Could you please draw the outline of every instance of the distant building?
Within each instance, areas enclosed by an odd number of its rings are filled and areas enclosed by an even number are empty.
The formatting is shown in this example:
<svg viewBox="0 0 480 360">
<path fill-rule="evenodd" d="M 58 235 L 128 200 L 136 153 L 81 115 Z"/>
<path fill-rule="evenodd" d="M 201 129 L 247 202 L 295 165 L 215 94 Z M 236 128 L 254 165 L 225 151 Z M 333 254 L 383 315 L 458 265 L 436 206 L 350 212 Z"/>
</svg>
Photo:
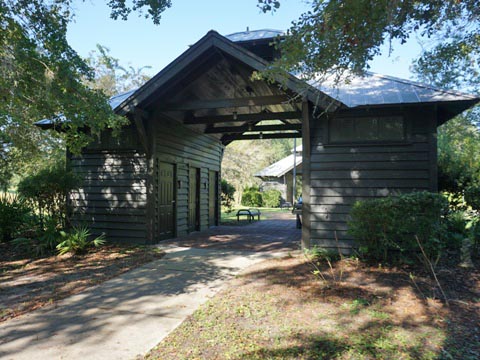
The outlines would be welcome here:
<svg viewBox="0 0 480 360">
<path fill-rule="evenodd" d="M 261 170 L 254 175 L 262 180 L 262 183 L 260 187 L 260 191 L 266 191 L 272 189 L 279 190 L 282 195 L 282 203 L 294 201 L 293 194 L 293 171 L 296 163 L 296 172 L 297 178 L 302 175 L 302 145 L 298 145 L 296 149 L 292 149 L 292 154 Z M 296 158 L 294 155 L 294 151 L 296 151 Z M 297 189 L 299 185 L 297 184 Z"/>
</svg>

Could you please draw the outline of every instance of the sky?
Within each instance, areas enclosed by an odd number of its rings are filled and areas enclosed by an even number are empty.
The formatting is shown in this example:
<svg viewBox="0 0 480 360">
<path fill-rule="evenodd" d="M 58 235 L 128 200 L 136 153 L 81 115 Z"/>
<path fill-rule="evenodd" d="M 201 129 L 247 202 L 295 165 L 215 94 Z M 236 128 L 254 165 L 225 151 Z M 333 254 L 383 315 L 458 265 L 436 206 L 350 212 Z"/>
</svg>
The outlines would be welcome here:
<svg viewBox="0 0 480 360">
<path fill-rule="evenodd" d="M 309 6 L 302 0 L 282 0 L 280 9 L 275 14 L 263 14 L 256 6 L 258 0 L 172 0 L 172 7 L 164 12 L 160 25 L 154 25 L 150 18 L 139 17 L 137 13 L 132 13 L 127 21 L 111 20 L 109 16 L 110 12 L 105 0 L 77 0 L 74 4 L 75 20 L 69 27 L 67 36 L 70 44 L 80 55 L 85 57 L 100 44 L 110 49 L 110 55 L 119 59 L 122 66 L 132 66 L 137 69 L 146 66 L 152 66 L 144 72 L 152 76 L 157 73 L 208 32 L 213 29 L 223 35 L 246 30 L 268 29 L 286 30 Z M 412 59 L 418 55 L 421 49 L 420 45 L 414 39 L 403 46 L 394 46 L 395 51 L 389 55 L 388 46 L 383 49 L 384 55 L 373 60 L 371 71 L 406 79 L 412 79 L 413 75 L 409 71 Z"/>
</svg>

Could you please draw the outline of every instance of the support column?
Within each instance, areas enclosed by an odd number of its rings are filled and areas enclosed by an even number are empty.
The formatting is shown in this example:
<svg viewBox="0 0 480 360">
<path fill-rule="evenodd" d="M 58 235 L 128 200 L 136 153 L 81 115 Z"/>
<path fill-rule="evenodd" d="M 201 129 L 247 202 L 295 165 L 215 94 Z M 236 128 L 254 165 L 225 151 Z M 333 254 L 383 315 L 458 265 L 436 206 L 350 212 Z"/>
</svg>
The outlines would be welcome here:
<svg viewBox="0 0 480 360">
<path fill-rule="evenodd" d="M 310 131 L 311 109 L 308 100 L 304 99 L 302 103 L 302 145 L 303 149 L 302 154 L 302 198 L 303 202 L 302 209 L 302 249 L 309 249 L 311 245 L 310 213 L 310 169 L 311 147 Z"/>
</svg>

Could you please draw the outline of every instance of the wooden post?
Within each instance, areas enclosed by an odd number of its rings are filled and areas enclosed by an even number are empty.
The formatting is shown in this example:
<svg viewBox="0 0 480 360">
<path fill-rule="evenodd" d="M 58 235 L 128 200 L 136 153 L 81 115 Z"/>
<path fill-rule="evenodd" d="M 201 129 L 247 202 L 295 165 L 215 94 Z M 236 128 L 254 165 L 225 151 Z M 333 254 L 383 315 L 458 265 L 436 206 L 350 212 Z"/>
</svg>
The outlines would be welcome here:
<svg viewBox="0 0 480 360">
<path fill-rule="evenodd" d="M 146 211 L 147 239 L 146 239 L 148 244 L 155 244 L 158 240 L 157 235 L 155 231 L 157 219 L 156 220 L 155 201 L 156 182 L 155 175 L 156 171 L 155 167 L 159 165 L 155 160 L 155 137 L 157 129 L 156 122 L 149 122 L 147 124 L 150 136 L 151 136 L 151 147 L 146 147 L 152 151 L 146 152 L 147 174 L 146 178 L 147 182 L 147 207 Z M 146 130 L 144 134 L 147 134 Z"/>
<path fill-rule="evenodd" d="M 148 159 L 150 156 L 151 151 L 148 137 L 143 120 L 145 116 L 145 112 L 140 109 L 137 108 L 134 113 L 134 120 L 139 137 Z"/>
<path fill-rule="evenodd" d="M 438 192 L 438 175 L 437 150 L 437 133 L 438 111 L 438 106 L 434 105 L 433 111 L 430 112 L 429 121 L 428 133 L 429 153 L 429 158 L 430 164 L 429 168 L 430 184 L 430 192 Z"/>
<path fill-rule="evenodd" d="M 310 213 L 310 158 L 311 154 L 310 137 L 310 129 L 311 109 L 308 100 L 304 99 L 302 103 L 302 145 L 303 149 L 302 154 L 302 198 L 303 202 L 302 209 L 302 249 L 309 249 L 311 245 Z"/>
</svg>

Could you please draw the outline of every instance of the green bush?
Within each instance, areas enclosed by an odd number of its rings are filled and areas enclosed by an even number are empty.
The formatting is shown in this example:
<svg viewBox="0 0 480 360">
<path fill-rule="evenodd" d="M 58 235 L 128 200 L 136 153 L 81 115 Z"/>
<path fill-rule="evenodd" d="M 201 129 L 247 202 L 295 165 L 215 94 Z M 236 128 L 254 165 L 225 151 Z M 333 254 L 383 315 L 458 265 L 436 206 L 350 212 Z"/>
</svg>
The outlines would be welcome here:
<svg viewBox="0 0 480 360">
<path fill-rule="evenodd" d="M 413 263 L 423 259 L 416 237 L 418 238 L 430 260 L 436 261 L 448 245 L 448 238 L 446 234 L 446 227 L 441 218 L 448 212 L 448 202 L 442 195 L 425 192 L 417 192 L 394 197 L 388 197 L 359 202 L 355 203 L 352 209 L 349 224 L 349 232 L 355 239 L 359 247 L 360 253 L 371 260 L 386 262 L 398 262 Z"/>
<path fill-rule="evenodd" d="M 241 204 L 244 206 L 255 207 L 261 207 L 263 204 L 263 199 L 258 187 L 253 186 L 251 187 L 245 188 L 244 192 L 243 192 L 241 200 Z"/>
<path fill-rule="evenodd" d="M 227 180 L 223 179 L 221 181 L 221 205 L 225 208 L 227 213 L 233 212 L 234 194 L 236 190 L 234 186 L 230 184 Z"/>
<path fill-rule="evenodd" d="M 263 206 L 273 208 L 279 207 L 280 206 L 281 198 L 281 193 L 279 190 L 271 189 L 262 193 L 263 205 Z"/>
<path fill-rule="evenodd" d="M 57 220 L 58 224 L 65 228 L 66 224 L 67 212 L 66 206 L 67 196 L 70 191 L 77 188 L 80 184 L 80 179 L 70 171 L 66 170 L 64 164 L 58 162 L 55 166 L 39 170 L 37 173 L 28 176 L 21 180 L 18 186 L 18 192 L 37 210 L 42 222 L 45 218 L 49 218 Z"/>
<path fill-rule="evenodd" d="M 0 242 L 7 242 L 12 240 L 16 236 L 20 234 L 24 228 L 32 214 L 32 210 L 28 206 L 25 200 L 20 196 L 12 194 L 4 194 L 0 196 Z"/>
<path fill-rule="evenodd" d="M 56 248 L 61 256 L 62 255 L 67 253 L 78 254 L 84 253 L 88 248 L 93 247 L 98 247 L 104 245 L 106 241 L 103 233 L 100 237 L 93 238 L 90 231 L 88 227 L 82 226 L 74 227 L 69 233 L 62 231 L 60 233 L 63 240 L 57 244 Z"/>
<path fill-rule="evenodd" d="M 465 201 L 472 209 L 476 210 L 480 210 L 480 186 L 476 185 L 469 185 L 465 190 L 464 195 Z"/>
<path fill-rule="evenodd" d="M 55 250 L 61 238 L 56 219 L 46 219 L 44 222 L 44 228 L 37 228 L 36 233 L 26 236 L 17 238 L 12 241 L 18 251 L 19 251 L 37 256 L 42 256 L 52 254 Z"/>
</svg>

